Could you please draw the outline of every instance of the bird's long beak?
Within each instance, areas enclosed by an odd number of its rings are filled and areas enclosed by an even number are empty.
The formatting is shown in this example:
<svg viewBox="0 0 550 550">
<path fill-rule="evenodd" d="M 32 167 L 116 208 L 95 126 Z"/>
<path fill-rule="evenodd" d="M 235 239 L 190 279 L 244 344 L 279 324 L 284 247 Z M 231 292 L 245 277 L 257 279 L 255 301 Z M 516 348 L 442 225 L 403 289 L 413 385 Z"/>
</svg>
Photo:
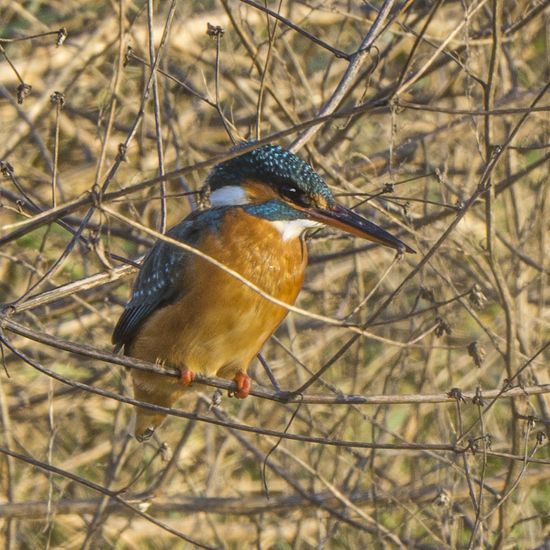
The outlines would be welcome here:
<svg viewBox="0 0 550 550">
<path fill-rule="evenodd" d="M 375 224 L 371 222 L 347 208 L 335 202 L 334 205 L 325 209 L 316 208 L 308 210 L 310 218 L 323 223 L 340 229 L 346 232 L 357 236 L 383 245 L 394 249 L 400 252 L 416 253 L 416 251 Z"/>
</svg>

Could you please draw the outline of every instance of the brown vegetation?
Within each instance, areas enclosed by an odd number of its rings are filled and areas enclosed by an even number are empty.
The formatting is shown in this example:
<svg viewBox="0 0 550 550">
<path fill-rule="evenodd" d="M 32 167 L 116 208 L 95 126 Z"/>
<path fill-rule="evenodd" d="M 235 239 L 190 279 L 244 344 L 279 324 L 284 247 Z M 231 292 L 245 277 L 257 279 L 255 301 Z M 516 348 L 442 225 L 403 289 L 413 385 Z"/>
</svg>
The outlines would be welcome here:
<svg viewBox="0 0 550 550">
<path fill-rule="evenodd" d="M 503 0 L 327 2 L 223 0 L 174 2 L 53 1 L 32 3 L 2 2 L 0 97 L 0 202 L 0 336 L 4 373 L 0 378 L 0 512 L 5 548 L 189 548 L 189 539 L 208 548 L 417 548 L 537 547 L 550 540 L 550 457 L 545 439 L 549 425 L 548 283 L 550 20 L 547 0 L 507 2 Z M 389 251 L 327 229 L 309 237 L 311 260 L 300 301 L 252 368 L 255 394 L 241 403 L 225 396 L 230 383 L 212 379 L 179 404 L 153 440 L 143 445 L 127 437 L 132 397 L 126 368 L 155 368 L 111 353 L 110 334 L 128 294 L 137 263 L 156 236 L 201 202 L 198 191 L 210 167 L 229 154 L 232 141 L 254 138 L 286 145 L 311 162 L 343 200 L 413 246 L 419 254 L 398 259 Z"/>
</svg>

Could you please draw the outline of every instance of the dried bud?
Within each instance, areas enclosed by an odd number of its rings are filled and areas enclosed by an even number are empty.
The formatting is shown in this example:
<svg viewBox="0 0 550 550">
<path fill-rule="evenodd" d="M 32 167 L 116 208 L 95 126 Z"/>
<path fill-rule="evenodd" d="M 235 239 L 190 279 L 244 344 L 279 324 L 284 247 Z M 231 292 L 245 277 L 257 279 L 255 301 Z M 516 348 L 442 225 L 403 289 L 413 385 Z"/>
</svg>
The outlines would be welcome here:
<svg viewBox="0 0 550 550">
<path fill-rule="evenodd" d="M 65 27 L 63 27 L 58 30 L 56 43 L 57 47 L 62 46 L 65 41 L 68 35 L 67 31 Z"/>
<path fill-rule="evenodd" d="M 466 400 L 462 392 L 459 388 L 453 387 L 448 393 L 447 391 L 447 396 L 456 400 L 459 401 L 465 402 Z"/>
<path fill-rule="evenodd" d="M 126 67 L 129 63 L 131 60 L 133 56 L 133 49 L 129 44 L 126 49 L 126 51 L 123 63 L 123 67 Z"/>
<path fill-rule="evenodd" d="M 437 337 L 441 337 L 445 334 L 450 335 L 452 332 L 451 326 L 441 317 L 437 317 L 435 322 L 439 323 L 435 329 L 435 334 Z"/>
<path fill-rule="evenodd" d="M 476 283 L 472 288 L 468 296 L 469 301 L 471 305 L 477 309 L 483 308 L 487 301 L 486 297 L 483 293 L 480 287 Z"/>
<path fill-rule="evenodd" d="M 220 389 L 218 387 L 213 393 L 211 403 L 209 408 L 216 408 L 220 406 L 222 402 L 222 393 Z"/>
<path fill-rule="evenodd" d="M 482 392 L 480 387 L 478 386 L 476 389 L 475 395 L 472 400 L 472 403 L 481 407 L 482 407 L 486 404 L 485 403 L 482 397 Z"/>
<path fill-rule="evenodd" d="M 481 367 L 484 358 L 486 354 L 485 349 L 479 345 L 477 341 L 472 341 L 468 346 L 468 351 L 469 355 L 473 358 L 474 362 L 477 367 Z"/>
<path fill-rule="evenodd" d="M 127 147 L 124 143 L 120 143 L 118 147 L 118 157 L 120 160 L 121 161 L 127 161 L 126 155 L 127 151 Z"/>
<path fill-rule="evenodd" d="M 51 95 L 50 97 L 50 101 L 53 105 L 57 105 L 60 109 L 64 107 L 65 101 L 65 97 L 63 93 L 58 91 L 54 91 Z"/>
<path fill-rule="evenodd" d="M 7 178 L 10 178 L 14 176 L 14 169 L 12 165 L 8 162 L 6 161 L 0 161 L 0 173 Z"/>
<path fill-rule="evenodd" d="M 449 506 L 450 502 L 450 498 L 449 494 L 446 490 L 442 489 L 437 496 L 434 501 L 436 505 L 441 507 L 445 507 Z"/>
<path fill-rule="evenodd" d="M 212 23 L 207 23 L 207 35 L 211 38 L 220 38 L 224 36 L 225 32 L 225 31 L 221 26 L 215 25 L 210 24 Z"/>
<path fill-rule="evenodd" d="M 432 303 L 435 303 L 435 299 L 434 295 L 433 290 L 423 286 L 421 286 L 420 289 L 420 297 Z"/>
<path fill-rule="evenodd" d="M 21 83 L 17 88 L 17 102 L 18 104 L 22 104 L 25 98 L 30 94 L 32 90 L 32 86 L 28 84 L 24 83 Z"/>
<path fill-rule="evenodd" d="M 494 145 L 492 148 L 491 153 L 491 157 L 494 158 L 495 158 L 502 153 L 502 149 L 503 150 L 501 145 Z"/>
</svg>

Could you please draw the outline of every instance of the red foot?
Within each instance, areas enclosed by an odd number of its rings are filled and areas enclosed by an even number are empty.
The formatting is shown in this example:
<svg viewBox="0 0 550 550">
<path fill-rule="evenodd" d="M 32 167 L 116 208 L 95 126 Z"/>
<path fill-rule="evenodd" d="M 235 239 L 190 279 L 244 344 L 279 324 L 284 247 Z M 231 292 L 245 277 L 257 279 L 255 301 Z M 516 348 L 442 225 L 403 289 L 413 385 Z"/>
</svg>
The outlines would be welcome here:
<svg viewBox="0 0 550 550">
<path fill-rule="evenodd" d="M 192 384 L 193 380 L 194 381 L 196 376 L 194 372 L 186 368 L 184 368 L 180 370 L 180 384 L 184 386 L 188 386 Z"/>
<path fill-rule="evenodd" d="M 245 373 L 240 371 L 234 376 L 234 381 L 237 386 L 237 391 L 232 395 L 239 399 L 244 399 L 249 395 L 251 387 L 251 378 Z"/>
</svg>

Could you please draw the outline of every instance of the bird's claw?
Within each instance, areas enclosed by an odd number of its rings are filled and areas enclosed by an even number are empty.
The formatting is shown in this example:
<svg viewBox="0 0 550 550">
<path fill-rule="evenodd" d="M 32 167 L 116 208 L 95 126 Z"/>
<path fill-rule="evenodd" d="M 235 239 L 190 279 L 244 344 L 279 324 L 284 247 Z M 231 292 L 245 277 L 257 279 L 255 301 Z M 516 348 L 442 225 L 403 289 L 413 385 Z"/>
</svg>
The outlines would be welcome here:
<svg viewBox="0 0 550 550">
<path fill-rule="evenodd" d="M 186 368 L 180 370 L 180 378 L 179 380 L 181 385 L 186 386 L 188 386 L 192 384 L 196 377 L 196 374 L 192 371 Z"/>
<path fill-rule="evenodd" d="M 251 379 L 245 372 L 239 371 L 233 379 L 237 387 L 237 391 L 233 392 L 229 392 L 229 396 L 232 396 L 241 399 L 248 397 L 251 387 Z"/>
</svg>

